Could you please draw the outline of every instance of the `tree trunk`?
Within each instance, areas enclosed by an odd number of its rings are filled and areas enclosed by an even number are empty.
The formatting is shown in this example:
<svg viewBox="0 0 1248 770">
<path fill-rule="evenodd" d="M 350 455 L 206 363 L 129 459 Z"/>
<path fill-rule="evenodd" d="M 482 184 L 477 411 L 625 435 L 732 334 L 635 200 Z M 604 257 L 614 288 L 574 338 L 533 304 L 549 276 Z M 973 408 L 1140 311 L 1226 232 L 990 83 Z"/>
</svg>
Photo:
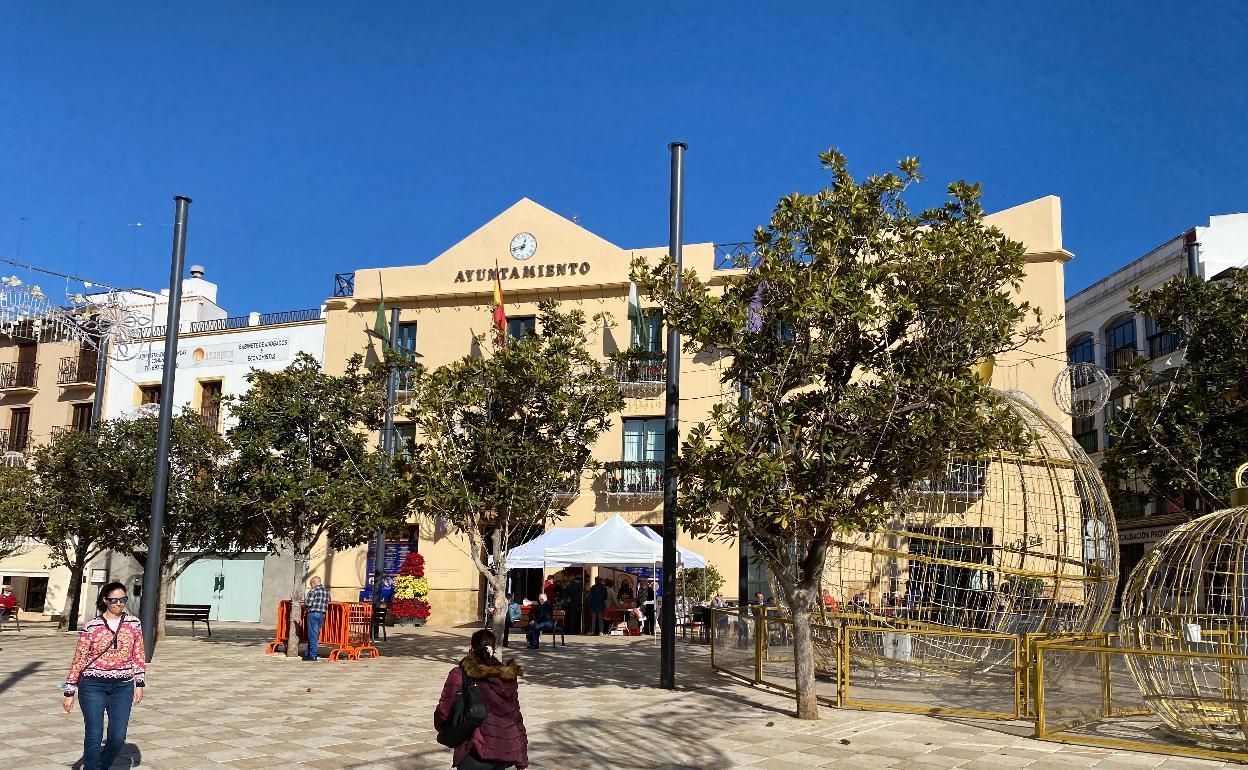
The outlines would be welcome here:
<svg viewBox="0 0 1248 770">
<path fill-rule="evenodd" d="M 493 620 L 491 627 L 500 644 L 504 637 L 505 626 L 508 604 L 506 596 L 507 570 L 496 568 L 493 573 L 487 577 L 493 588 Z M 499 564 L 497 559 L 494 564 Z"/>
<path fill-rule="evenodd" d="M 288 641 L 285 653 L 287 658 L 299 656 L 298 622 L 301 618 L 307 571 L 308 557 L 297 548 L 292 548 L 294 567 L 292 574 L 292 588 L 290 598 L 290 612 L 288 622 Z"/>
<path fill-rule="evenodd" d="M 813 589 L 805 585 L 799 585 L 796 589 L 790 606 L 793 620 L 793 644 L 795 667 L 795 685 L 797 704 L 797 718 L 815 720 L 819 719 L 819 712 L 816 689 L 813 642 L 811 624 L 812 613 L 811 608 L 816 597 Z"/>
<path fill-rule="evenodd" d="M 66 610 L 58 625 L 58 630 L 78 631 L 79 627 L 79 616 L 81 609 L 82 580 L 86 566 L 87 549 L 77 545 L 74 552 L 74 562 L 70 565 L 71 575 L 68 590 Z"/>
<path fill-rule="evenodd" d="M 157 598 L 158 602 L 155 611 L 155 623 L 154 638 L 157 642 L 162 641 L 166 638 L 166 629 L 165 608 L 171 599 L 170 594 L 174 580 L 172 567 L 162 565 L 161 572 L 161 580 Z"/>
</svg>

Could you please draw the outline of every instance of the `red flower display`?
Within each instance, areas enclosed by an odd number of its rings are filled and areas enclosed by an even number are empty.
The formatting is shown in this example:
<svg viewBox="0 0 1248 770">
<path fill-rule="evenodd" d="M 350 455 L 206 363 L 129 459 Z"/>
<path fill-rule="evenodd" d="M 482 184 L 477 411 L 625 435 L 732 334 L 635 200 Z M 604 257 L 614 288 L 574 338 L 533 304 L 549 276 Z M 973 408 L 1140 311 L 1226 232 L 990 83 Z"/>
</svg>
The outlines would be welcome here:
<svg viewBox="0 0 1248 770">
<path fill-rule="evenodd" d="M 431 613 L 430 604 L 424 599 L 427 595 L 427 582 L 424 578 L 424 557 L 416 552 L 406 556 L 396 579 L 395 596 L 392 600 L 389 609 L 390 616 L 396 620 L 427 619 Z M 410 589 L 405 590 L 406 586 L 417 580 L 424 585 L 424 590 L 417 590 L 413 593 Z M 410 595 L 400 598 L 401 594 Z"/>
</svg>

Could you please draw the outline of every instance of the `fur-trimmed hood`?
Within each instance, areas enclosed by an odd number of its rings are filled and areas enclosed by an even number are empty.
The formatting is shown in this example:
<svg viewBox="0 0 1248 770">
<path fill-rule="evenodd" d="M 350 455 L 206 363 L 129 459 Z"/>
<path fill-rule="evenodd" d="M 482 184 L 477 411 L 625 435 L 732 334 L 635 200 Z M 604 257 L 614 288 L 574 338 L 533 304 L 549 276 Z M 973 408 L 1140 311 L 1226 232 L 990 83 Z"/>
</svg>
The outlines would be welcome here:
<svg viewBox="0 0 1248 770">
<path fill-rule="evenodd" d="M 497 659 L 493 659 L 489 662 L 483 662 L 471 656 L 467 656 L 461 662 L 467 675 L 474 679 L 496 678 L 506 681 L 516 681 L 522 674 L 522 669 L 514 660 L 510 660 L 505 663 L 500 663 Z"/>
</svg>

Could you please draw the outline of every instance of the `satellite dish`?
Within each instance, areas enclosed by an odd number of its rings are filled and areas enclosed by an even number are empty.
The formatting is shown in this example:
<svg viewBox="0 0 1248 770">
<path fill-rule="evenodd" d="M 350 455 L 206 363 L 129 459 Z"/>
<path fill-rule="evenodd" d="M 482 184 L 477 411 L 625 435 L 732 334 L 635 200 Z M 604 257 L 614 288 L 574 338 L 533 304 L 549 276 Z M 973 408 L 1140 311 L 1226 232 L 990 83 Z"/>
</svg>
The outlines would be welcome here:
<svg viewBox="0 0 1248 770">
<path fill-rule="evenodd" d="M 1103 369 L 1091 363 L 1083 362 L 1069 365 L 1060 371 L 1053 382 L 1053 394 L 1058 407 L 1067 414 L 1076 418 L 1093 416 L 1106 406 L 1108 402 L 1112 384 L 1109 376 Z"/>
</svg>

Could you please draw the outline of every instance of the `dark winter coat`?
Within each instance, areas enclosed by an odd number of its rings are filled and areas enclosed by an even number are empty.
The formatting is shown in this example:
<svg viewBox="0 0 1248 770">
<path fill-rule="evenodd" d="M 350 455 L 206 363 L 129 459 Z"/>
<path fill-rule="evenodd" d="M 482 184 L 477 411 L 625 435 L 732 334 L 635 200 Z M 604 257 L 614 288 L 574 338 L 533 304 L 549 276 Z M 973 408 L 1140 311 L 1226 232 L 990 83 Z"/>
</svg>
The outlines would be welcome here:
<svg viewBox="0 0 1248 770">
<path fill-rule="evenodd" d="M 606 609 L 608 592 L 606 586 L 602 584 L 596 584 L 589 590 L 588 601 L 589 610 L 593 613 L 601 613 Z"/>
<path fill-rule="evenodd" d="M 520 769 L 528 767 L 527 736 L 518 700 L 518 678 L 522 672 L 520 666 L 512 660 L 504 664 L 493 658 L 483 663 L 470 655 L 461 662 L 470 679 L 476 679 L 490 714 L 474 733 L 472 739 L 454 749 L 453 765 L 458 767 L 473 749 L 477 757 L 488 762 L 514 765 Z M 434 717 L 434 729 L 440 729 L 449 717 L 462 683 L 461 668 L 457 666 L 448 674 Z"/>
</svg>

